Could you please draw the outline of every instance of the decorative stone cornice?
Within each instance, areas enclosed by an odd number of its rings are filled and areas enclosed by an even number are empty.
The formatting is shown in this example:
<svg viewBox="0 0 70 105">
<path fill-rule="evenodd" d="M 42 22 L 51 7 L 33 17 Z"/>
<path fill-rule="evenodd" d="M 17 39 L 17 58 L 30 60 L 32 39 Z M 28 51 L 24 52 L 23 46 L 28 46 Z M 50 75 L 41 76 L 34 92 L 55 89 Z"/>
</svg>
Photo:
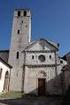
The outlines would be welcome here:
<svg viewBox="0 0 70 105">
<path fill-rule="evenodd" d="M 34 67 L 52 67 L 59 66 L 61 64 L 54 65 L 56 64 L 46 64 L 48 65 L 44 64 L 38 64 L 40 65 L 35 64 L 35 65 L 30 64 L 26 64 L 24 65 L 23 63 L 23 66 Z"/>
<path fill-rule="evenodd" d="M 34 50 L 36 51 L 28 50 L 30 51 L 25 50 L 22 52 L 31 53 L 53 53 L 54 52 L 55 53 L 57 51 L 53 50 Z"/>
</svg>

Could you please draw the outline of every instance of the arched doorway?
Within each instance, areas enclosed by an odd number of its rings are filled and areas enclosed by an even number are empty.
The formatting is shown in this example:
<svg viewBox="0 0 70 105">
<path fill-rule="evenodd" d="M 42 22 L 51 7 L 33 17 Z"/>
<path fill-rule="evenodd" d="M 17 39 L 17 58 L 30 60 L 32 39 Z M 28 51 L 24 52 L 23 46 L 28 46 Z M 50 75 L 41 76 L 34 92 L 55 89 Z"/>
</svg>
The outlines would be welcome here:
<svg viewBox="0 0 70 105">
<path fill-rule="evenodd" d="M 6 71 L 5 76 L 4 85 L 4 89 L 2 90 L 6 91 L 9 91 L 9 73 L 10 72 Z"/>
</svg>

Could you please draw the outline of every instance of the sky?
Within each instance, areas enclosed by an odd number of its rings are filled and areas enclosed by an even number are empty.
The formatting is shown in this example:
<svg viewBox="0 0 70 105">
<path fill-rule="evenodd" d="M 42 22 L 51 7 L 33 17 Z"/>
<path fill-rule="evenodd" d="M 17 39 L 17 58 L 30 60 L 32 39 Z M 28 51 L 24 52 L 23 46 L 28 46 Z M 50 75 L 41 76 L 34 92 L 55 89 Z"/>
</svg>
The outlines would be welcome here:
<svg viewBox="0 0 70 105">
<path fill-rule="evenodd" d="M 32 14 L 32 40 L 37 40 L 41 38 L 43 38 L 56 42 L 54 43 L 59 43 L 60 45 L 59 50 L 60 56 L 62 56 L 70 51 L 70 0 L 0 0 L 0 50 L 9 49 L 10 47 L 11 34 L 12 28 L 13 17 L 13 13 L 15 9 L 30 9 Z"/>
</svg>

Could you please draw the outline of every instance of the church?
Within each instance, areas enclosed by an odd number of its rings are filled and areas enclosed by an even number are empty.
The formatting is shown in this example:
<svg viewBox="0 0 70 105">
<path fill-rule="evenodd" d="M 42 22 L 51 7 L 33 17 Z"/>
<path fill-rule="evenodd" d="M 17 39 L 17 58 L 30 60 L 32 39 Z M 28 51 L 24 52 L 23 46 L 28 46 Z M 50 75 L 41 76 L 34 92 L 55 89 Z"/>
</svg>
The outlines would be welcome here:
<svg viewBox="0 0 70 105">
<path fill-rule="evenodd" d="M 64 83 L 63 80 L 63 67 L 68 63 L 60 57 L 59 56 L 59 44 L 49 40 L 41 38 L 41 39 L 34 41 L 31 40 L 31 11 L 28 9 L 16 9 L 14 12 L 12 29 L 12 33 L 11 40 L 10 49 L 8 50 L 1 50 L 0 53 L 0 92 L 7 91 L 20 91 L 25 93 L 26 94 L 43 95 L 61 95 L 63 92 Z"/>
</svg>

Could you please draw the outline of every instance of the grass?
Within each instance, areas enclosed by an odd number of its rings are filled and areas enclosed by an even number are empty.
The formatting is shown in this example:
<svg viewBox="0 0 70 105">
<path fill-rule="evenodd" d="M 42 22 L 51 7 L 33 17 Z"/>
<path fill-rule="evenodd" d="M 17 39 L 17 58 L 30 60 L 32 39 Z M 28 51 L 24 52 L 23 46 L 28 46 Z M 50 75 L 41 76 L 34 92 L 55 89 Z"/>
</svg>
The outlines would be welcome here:
<svg viewBox="0 0 70 105">
<path fill-rule="evenodd" d="M 13 99 L 22 98 L 23 93 L 19 92 L 15 92 L 11 91 L 13 92 L 7 92 L 0 94 L 0 98 L 2 98 Z"/>
<path fill-rule="evenodd" d="M 32 99 L 32 101 L 36 99 L 37 101 L 38 98 L 39 97 L 34 94 L 25 94 L 21 92 L 12 91 L 10 92 L 4 92 L 1 94 L 0 95 L 0 99 L 23 99 L 21 98 L 26 99 L 27 99 L 31 101 Z"/>
</svg>

